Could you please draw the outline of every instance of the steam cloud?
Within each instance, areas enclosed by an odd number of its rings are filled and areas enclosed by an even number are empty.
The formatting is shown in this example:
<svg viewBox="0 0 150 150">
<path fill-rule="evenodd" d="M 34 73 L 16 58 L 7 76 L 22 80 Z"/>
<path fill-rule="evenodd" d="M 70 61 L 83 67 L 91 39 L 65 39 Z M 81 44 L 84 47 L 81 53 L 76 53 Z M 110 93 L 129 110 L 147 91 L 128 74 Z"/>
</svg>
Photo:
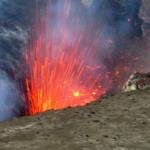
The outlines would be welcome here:
<svg viewBox="0 0 150 150">
<path fill-rule="evenodd" d="M 5 120 L 10 119 L 16 116 L 20 113 L 20 110 L 18 109 L 21 109 L 22 105 L 21 99 L 19 95 L 19 91 L 17 89 L 15 85 L 16 84 L 12 82 L 7 76 L 4 72 L 0 72 L 0 121 L 1 121 Z"/>
<path fill-rule="evenodd" d="M 15 0 L 1 0 L 0 3 L 0 121 L 2 121 L 13 118 L 21 114 L 23 108 L 23 104 L 21 99 L 21 95 L 19 89 L 17 88 L 17 84 L 16 79 L 21 78 L 21 72 L 19 72 L 20 63 L 22 58 L 22 53 L 25 46 L 26 45 L 28 36 L 26 28 L 25 22 L 27 22 L 24 16 L 25 12 L 21 11 L 23 3 L 23 2 L 20 3 Z"/>
</svg>

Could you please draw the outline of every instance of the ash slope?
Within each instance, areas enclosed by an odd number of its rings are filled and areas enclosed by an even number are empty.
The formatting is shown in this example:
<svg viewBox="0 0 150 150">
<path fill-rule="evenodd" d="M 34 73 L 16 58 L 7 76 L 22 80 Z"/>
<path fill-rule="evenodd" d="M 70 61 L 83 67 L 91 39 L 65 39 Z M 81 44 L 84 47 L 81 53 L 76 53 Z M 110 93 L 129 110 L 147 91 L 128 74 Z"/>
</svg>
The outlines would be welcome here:
<svg viewBox="0 0 150 150">
<path fill-rule="evenodd" d="M 87 106 L 72 109 L 68 109 L 60 111 L 50 111 L 31 117 L 24 117 L 12 120 L 13 121 L 4 122 L 0 124 L 0 150 L 18 150 L 22 149 L 27 150 L 66 150 L 128 150 L 149 150 L 150 148 L 150 89 L 145 91 L 139 91 L 131 93 L 126 93 L 115 96 L 103 98 L 102 101 L 98 101 Z"/>
</svg>

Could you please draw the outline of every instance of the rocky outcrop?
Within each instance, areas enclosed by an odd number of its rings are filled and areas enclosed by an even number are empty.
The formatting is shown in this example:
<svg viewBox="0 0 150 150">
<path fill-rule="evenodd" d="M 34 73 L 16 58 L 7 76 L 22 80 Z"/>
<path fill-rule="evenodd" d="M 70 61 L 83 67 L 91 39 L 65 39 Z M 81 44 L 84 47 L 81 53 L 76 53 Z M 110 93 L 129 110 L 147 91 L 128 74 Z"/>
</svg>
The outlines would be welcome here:
<svg viewBox="0 0 150 150">
<path fill-rule="evenodd" d="M 43 113 L 30 117 L 24 117 L 12 120 L 13 121 L 4 122 L 0 124 L 0 150 L 21 150 L 19 149 L 28 150 L 136 150 L 150 150 L 150 141 L 149 143 L 150 135 L 150 91 L 137 91 L 139 92 L 127 93 L 121 94 L 117 96 L 103 98 L 102 101 L 98 101 L 89 105 L 84 107 L 80 107 L 72 109 L 68 109 L 60 111 L 50 111 Z"/>
<path fill-rule="evenodd" d="M 150 75 L 149 71 L 148 73 L 143 73 L 137 72 L 135 73 L 134 73 L 130 76 L 128 80 L 125 84 L 123 88 L 124 93 L 125 92 L 129 92 L 131 91 L 140 90 L 149 89 L 150 87 Z"/>
</svg>

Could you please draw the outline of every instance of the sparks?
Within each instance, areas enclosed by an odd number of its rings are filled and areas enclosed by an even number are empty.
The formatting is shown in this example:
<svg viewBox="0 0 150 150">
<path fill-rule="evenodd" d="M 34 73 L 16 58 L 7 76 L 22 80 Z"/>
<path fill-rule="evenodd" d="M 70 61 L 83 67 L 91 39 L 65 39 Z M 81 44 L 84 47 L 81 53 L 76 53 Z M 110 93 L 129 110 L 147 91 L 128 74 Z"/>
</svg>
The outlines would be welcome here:
<svg viewBox="0 0 150 150">
<path fill-rule="evenodd" d="M 96 92 L 92 92 L 92 95 L 96 95 Z"/>
<path fill-rule="evenodd" d="M 80 92 L 77 91 L 72 94 L 76 97 L 79 97 L 80 96 Z"/>
<path fill-rule="evenodd" d="M 70 107 L 82 106 L 94 101 L 106 93 L 106 89 L 103 85 L 99 86 L 104 78 L 100 73 L 96 73 L 98 69 L 103 68 L 100 66 L 97 68 L 98 64 L 92 65 L 86 61 L 89 60 L 93 57 L 95 47 L 93 43 L 89 43 L 88 47 L 84 48 L 83 44 L 87 37 L 84 33 L 77 34 L 75 33 L 70 45 L 68 46 L 67 32 L 63 29 L 58 32 L 60 34 L 58 39 L 56 33 L 49 29 L 51 28 L 44 20 L 37 28 L 37 38 L 31 38 L 29 45 L 25 52 L 25 62 L 28 67 L 26 74 L 25 85 L 27 101 L 28 107 L 27 114 L 31 115 L 48 110 L 53 109 L 55 110 Z M 52 31 L 51 36 L 49 36 L 49 30 Z M 90 68 L 96 68 L 94 69 L 88 69 Z M 95 90 L 96 88 L 96 92 L 92 92 Z M 66 14 L 64 18 L 66 19 Z M 45 18 L 48 20 L 50 18 Z"/>
</svg>

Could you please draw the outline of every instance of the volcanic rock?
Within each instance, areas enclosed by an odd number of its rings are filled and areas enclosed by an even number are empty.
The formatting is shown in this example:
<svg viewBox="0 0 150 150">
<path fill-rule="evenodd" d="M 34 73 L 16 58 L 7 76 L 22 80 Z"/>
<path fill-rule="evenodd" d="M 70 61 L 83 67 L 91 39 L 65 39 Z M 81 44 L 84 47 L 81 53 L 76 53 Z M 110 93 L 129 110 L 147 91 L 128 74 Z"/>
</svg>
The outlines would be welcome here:
<svg viewBox="0 0 150 150">
<path fill-rule="evenodd" d="M 141 90 L 145 89 L 150 88 L 150 72 L 148 73 L 143 73 L 135 72 L 137 73 L 133 73 L 129 78 L 125 85 L 124 84 L 123 90 L 124 92 L 128 92 L 136 90 Z"/>
<path fill-rule="evenodd" d="M 0 150 L 21 150 L 19 149 L 28 150 L 136 150 L 149 150 L 150 148 L 150 90 L 145 90 L 141 91 L 137 91 L 128 93 L 123 93 L 116 96 L 109 97 L 105 97 L 100 101 L 95 102 L 84 107 L 70 108 L 65 110 L 57 111 L 50 111 L 43 113 L 39 114 L 35 116 L 18 118 L 11 121 L 0 123 Z"/>
</svg>

